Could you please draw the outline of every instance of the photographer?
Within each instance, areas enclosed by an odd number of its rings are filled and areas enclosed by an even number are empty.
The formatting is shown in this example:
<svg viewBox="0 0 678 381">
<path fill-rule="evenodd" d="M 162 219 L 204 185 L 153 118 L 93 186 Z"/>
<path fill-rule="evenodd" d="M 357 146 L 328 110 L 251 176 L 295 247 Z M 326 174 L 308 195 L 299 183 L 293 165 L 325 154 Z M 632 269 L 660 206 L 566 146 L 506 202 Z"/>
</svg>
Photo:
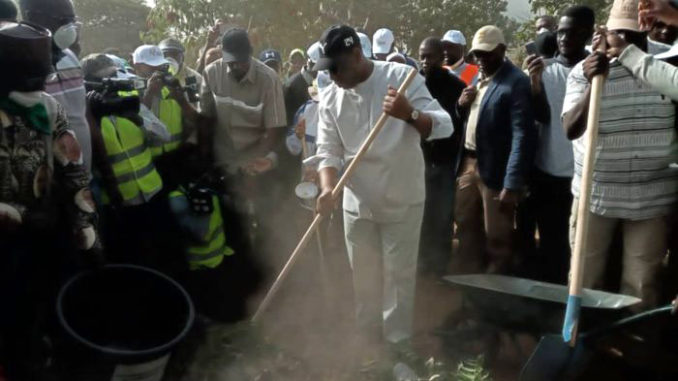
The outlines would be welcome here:
<svg viewBox="0 0 678 381">
<path fill-rule="evenodd" d="M 170 62 L 166 59 L 158 46 L 150 45 L 142 45 L 134 51 L 133 58 L 135 71 L 138 76 L 148 81 L 146 89 L 143 94 L 142 101 L 167 127 L 170 134 L 170 141 L 160 146 L 155 146 L 151 148 L 156 165 L 169 189 L 175 189 L 182 179 L 177 174 L 176 168 L 181 162 L 182 158 L 191 151 L 193 147 L 186 147 L 185 144 L 192 132 L 190 126 L 196 126 L 199 121 L 200 117 L 196 109 L 191 105 L 179 80 L 170 73 Z"/>
<path fill-rule="evenodd" d="M 144 110 L 136 93 L 133 79 L 117 79 L 117 68 L 113 60 L 102 54 L 94 54 L 83 59 L 82 64 L 88 89 L 88 100 L 91 112 L 88 116 L 90 122 L 93 145 L 93 162 L 96 173 L 95 179 L 103 187 L 102 202 L 104 206 L 105 225 L 104 234 L 112 261 L 136 263 L 158 268 L 165 268 L 169 263 L 161 256 L 164 230 L 162 226 L 167 209 L 166 200 L 158 196 L 163 188 L 163 182 L 153 162 L 151 147 L 167 141 L 167 135 L 162 125 L 148 110 Z"/>
<path fill-rule="evenodd" d="M 199 91 L 203 81 L 202 76 L 196 71 L 185 65 L 185 49 L 181 42 L 171 37 L 160 42 L 158 46 L 161 50 L 165 58 L 169 61 L 170 69 L 170 73 L 179 80 L 180 85 L 185 89 L 185 96 L 189 103 L 197 110 L 199 110 Z"/>
</svg>

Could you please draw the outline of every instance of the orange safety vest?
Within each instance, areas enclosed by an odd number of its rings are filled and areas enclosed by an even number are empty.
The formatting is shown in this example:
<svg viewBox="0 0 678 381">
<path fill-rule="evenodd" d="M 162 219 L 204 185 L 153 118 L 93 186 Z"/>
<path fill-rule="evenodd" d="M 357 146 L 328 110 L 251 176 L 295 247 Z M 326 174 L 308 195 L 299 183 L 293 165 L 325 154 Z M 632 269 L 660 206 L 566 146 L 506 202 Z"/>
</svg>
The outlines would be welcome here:
<svg viewBox="0 0 678 381">
<path fill-rule="evenodd" d="M 479 71 L 479 70 L 478 66 L 470 64 L 468 64 L 465 69 L 462 73 L 460 77 L 460 79 L 468 85 L 471 85 L 474 79 L 478 75 Z"/>
<path fill-rule="evenodd" d="M 468 86 L 472 85 L 479 72 L 478 66 L 471 64 L 466 64 L 464 71 L 458 77 Z M 452 66 L 443 66 L 452 72 L 456 75 L 456 74 Z"/>
</svg>

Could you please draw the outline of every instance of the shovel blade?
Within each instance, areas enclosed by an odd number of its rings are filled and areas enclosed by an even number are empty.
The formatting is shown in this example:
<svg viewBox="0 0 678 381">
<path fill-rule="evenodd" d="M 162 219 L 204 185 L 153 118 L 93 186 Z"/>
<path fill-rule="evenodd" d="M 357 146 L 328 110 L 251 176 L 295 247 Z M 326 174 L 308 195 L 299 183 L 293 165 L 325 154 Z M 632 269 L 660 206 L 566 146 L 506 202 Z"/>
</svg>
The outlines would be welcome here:
<svg viewBox="0 0 678 381">
<path fill-rule="evenodd" d="M 576 380 L 579 375 L 585 370 L 592 355 L 582 344 L 578 344 L 573 348 L 567 343 L 563 341 L 562 337 L 555 335 L 543 336 L 539 344 L 522 370 L 520 378 L 521 381 L 565 381 Z"/>
</svg>

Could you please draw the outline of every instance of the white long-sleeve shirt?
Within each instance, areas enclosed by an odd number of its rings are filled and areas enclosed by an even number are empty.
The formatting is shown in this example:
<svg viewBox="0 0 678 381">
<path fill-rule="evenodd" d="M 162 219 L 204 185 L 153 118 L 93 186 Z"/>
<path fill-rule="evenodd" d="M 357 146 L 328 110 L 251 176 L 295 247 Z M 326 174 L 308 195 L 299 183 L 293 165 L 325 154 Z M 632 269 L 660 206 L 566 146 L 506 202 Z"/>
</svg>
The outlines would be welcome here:
<svg viewBox="0 0 678 381">
<path fill-rule="evenodd" d="M 668 63 L 655 58 L 651 55 L 644 52 L 634 45 L 630 44 L 622 53 L 619 58 L 619 62 L 625 67 L 632 71 L 633 75 L 642 82 L 651 87 L 658 92 L 674 100 L 678 100 L 678 68 Z"/>
<path fill-rule="evenodd" d="M 402 120 L 390 118 L 354 172 L 344 191 L 344 209 L 361 217 L 379 221 L 395 221 L 401 219 L 410 206 L 423 203 L 425 199 L 424 161 L 420 145 L 421 136 L 415 128 Z M 389 86 L 398 89 L 412 68 L 403 64 L 375 61 L 373 72 L 367 80 L 352 89 L 341 89 L 334 83 L 322 93 L 319 106 L 318 143 L 317 156 L 322 158 L 318 168 L 334 167 L 341 172 L 342 162 L 348 164 L 354 157 L 382 113 L 383 102 Z M 406 96 L 414 108 L 426 113 L 432 118 L 433 124 L 429 140 L 446 138 L 452 135 L 453 129 L 451 118 L 430 94 L 422 76 L 418 75 L 406 92 Z"/>
</svg>

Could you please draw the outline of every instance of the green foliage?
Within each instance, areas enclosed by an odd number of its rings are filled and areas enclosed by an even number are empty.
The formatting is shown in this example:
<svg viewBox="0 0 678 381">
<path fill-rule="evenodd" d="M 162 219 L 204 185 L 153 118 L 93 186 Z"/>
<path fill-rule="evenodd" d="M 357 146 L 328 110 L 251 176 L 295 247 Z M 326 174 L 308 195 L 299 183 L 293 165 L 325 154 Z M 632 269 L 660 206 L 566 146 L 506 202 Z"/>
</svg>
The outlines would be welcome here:
<svg viewBox="0 0 678 381">
<path fill-rule="evenodd" d="M 419 371 L 418 381 L 492 381 L 489 371 L 485 367 L 485 361 L 483 356 L 479 356 L 475 358 L 462 361 L 458 364 L 456 369 L 452 369 L 444 362 L 431 357 L 422 367 L 416 362 L 405 362 L 412 368 Z M 388 380 L 392 379 L 390 371 L 383 380 Z"/>
<path fill-rule="evenodd" d="M 484 362 L 484 358 L 480 356 L 474 359 L 463 361 L 458 365 L 456 376 L 456 381 L 492 381 L 489 372 L 485 369 Z"/>
<path fill-rule="evenodd" d="M 534 14 L 540 14 L 559 15 L 567 8 L 574 5 L 586 5 L 592 8 L 596 14 L 596 22 L 602 24 L 606 21 L 609 13 L 609 9 L 613 1 L 611 0 L 530 0 L 531 9 Z"/>
<path fill-rule="evenodd" d="M 115 48 L 120 49 L 122 55 L 128 54 L 141 44 L 140 33 L 145 28 L 147 16 L 150 10 L 145 4 L 143 0 L 73 0 L 76 12 L 83 25 L 81 33 L 81 43 L 83 55 L 102 51 L 108 48 Z"/>
<path fill-rule="evenodd" d="M 340 23 L 348 24 L 363 30 L 369 35 L 381 27 L 389 27 L 394 31 L 398 46 L 410 54 L 416 54 L 420 41 L 431 35 L 441 36 L 447 29 L 460 29 L 471 39 L 474 32 L 483 25 L 495 24 L 504 29 L 507 37 L 511 37 L 519 25 L 504 15 L 507 5 L 506 0 L 335 0 L 281 0 L 274 2 L 267 0 L 157 0 L 149 18 L 150 31 L 143 36 L 145 41 L 156 42 L 165 37 L 172 36 L 184 41 L 191 51 L 190 58 L 194 58 L 196 49 L 204 43 L 207 29 L 219 18 L 230 24 L 248 28 L 257 52 L 268 47 L 278 48 L 285 57 L 293 48 L 305 48 L 313 41 L 317 40 L 324 29 L 330 25 Z"/>
</svg>

